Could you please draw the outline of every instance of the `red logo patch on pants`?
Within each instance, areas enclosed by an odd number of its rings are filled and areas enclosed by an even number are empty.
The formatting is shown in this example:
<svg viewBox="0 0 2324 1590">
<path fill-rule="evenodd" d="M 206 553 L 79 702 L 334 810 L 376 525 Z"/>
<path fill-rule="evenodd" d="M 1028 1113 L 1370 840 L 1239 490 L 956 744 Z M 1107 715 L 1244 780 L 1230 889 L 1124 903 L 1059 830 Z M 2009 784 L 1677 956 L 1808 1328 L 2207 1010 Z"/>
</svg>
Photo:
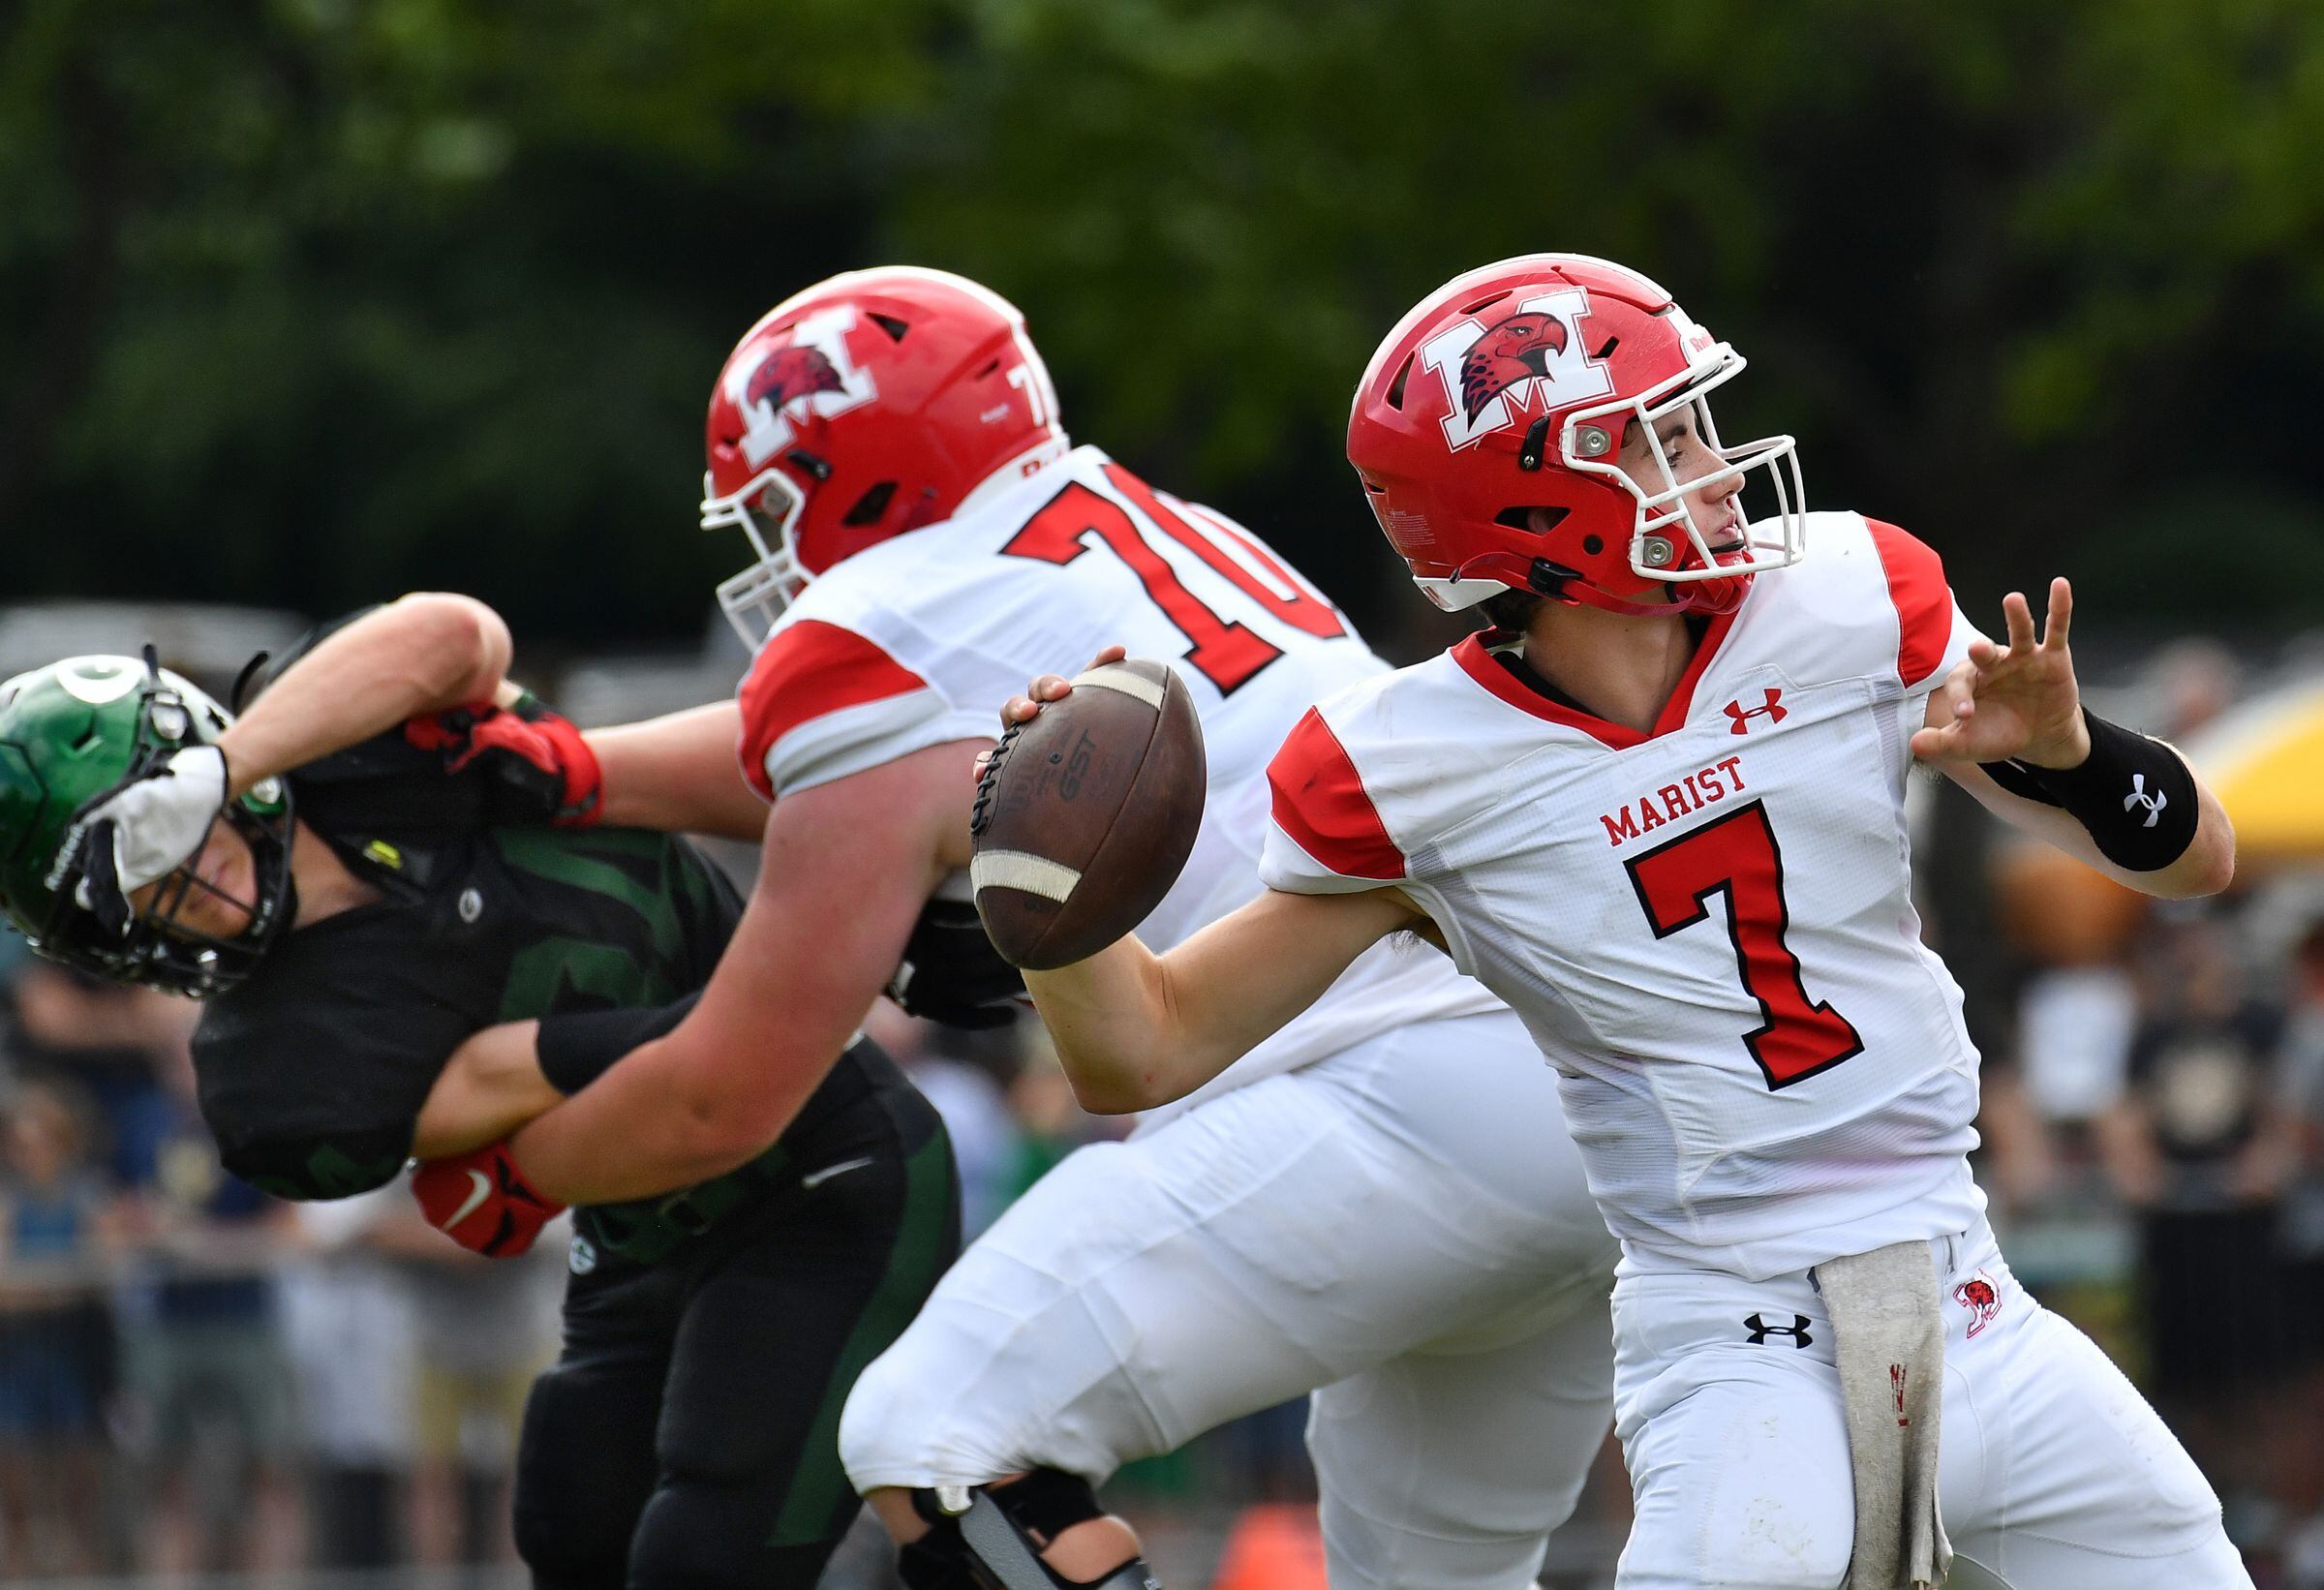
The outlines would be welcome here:
<svg viewBox="0 0 2324 1590">
<path fill-rule="evenodd" d="M 1953 1289 L 1954 1300 L 1971 1310 L 1975 1317 L 1966 1332 L 1969 1337 L 1975 1337 L 1998 1314 L 2002 1305 L 1999 1290 L 1981 1269 L 1972 1278 Z"/>
</svg>

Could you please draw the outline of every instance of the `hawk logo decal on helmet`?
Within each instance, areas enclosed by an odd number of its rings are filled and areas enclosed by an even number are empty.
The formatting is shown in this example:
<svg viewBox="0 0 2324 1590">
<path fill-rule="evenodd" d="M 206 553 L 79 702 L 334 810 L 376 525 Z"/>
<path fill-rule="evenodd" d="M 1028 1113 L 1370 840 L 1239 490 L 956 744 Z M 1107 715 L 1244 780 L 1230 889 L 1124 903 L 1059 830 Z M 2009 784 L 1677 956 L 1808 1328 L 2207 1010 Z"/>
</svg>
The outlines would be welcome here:
<svg viewBox="0 0 2324 1590">
<path fill-rule="evenodd" d="M 1473 421 L 1486 402 L 1518 381 L 1548 375 L 1548 358 L 1564 352 L 1570 338 L 1564 321 L 1543 313 L 1516 314 L 1487 327 L 1466 355 L 1461 368 L 1461 401 L 1466 416 Z"/>
<path fill-rule="evenodd" d="M 745 402 L 752 407 L 764 402 L 779 413 L 790 401 L 819 392 L 841 391 L 845 388 L 830 359 L 817 349 L 793 345 L 778 349 L 760 364 L 746 387 Z"/>
<path fill-rule="evenodd" d="M 739 445 L 752 467 L 761 466 L 793 442 L 799 423 L 810 417 L 827 419 L 871 402 L 878 393 L 870 373 L 858 368 L 847 350 L 845 338 L 857 321 L 853 306 L 842 305 L 800 319 L 761 359 L 732 359 L 724 372 L 728 397 L 745 423 Z"/>
<path fill-rule="evenodd" d="M 1605 366 L 1585 356 L 1576 323 L 1591 313 L 1585 290 L 1569 287 L 1524 298 L 1510 313 L 1488 326 L 1467 318 L 1427 342 L 1421 351 L 1422 361 L 1443 379 L 1450 408 L 1442 421 L 1447 445 L 1457 452 L 1514 423 L 1517 412 L 1545 412 L 1611 394 L 1614 385 Z"/>
</svg>

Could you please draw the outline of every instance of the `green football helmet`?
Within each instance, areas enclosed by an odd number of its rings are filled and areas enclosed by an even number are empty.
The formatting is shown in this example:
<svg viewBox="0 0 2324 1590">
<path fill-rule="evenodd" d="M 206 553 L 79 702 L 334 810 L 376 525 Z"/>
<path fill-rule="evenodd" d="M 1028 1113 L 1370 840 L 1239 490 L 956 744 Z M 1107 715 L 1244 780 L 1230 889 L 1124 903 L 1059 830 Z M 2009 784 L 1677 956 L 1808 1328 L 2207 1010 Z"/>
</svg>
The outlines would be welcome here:
<svg viewBox="0 0 2324 1590">
<path fill-rule="evenodd" d="M 187 747 L 214 742 L 232 720 L 223 707 L 188 680 L 157 666 L 149 650 L 144 660 L 105 655 L 72 657 L 0 683 L 0 908 L 41 954 L 115 981 L 143 984 L 197 997 L 215 994 L 245 978 L 294 913 L 290 863 L 292 823 L 289 790 L 278 780 L 265 780 L 222 812 L 252 849 L 255 900 L 233 902 L 249 915 L 249 928 L 229 939 L 200 933 L 175 921 L 191 890 L 216 890 L 188 864 L 156 884 L 152 899 L 122 934 L 109 933 L 75 897 L 85 831 L 78 814 L 114 790 L 150 773 Z"/>
</svg>

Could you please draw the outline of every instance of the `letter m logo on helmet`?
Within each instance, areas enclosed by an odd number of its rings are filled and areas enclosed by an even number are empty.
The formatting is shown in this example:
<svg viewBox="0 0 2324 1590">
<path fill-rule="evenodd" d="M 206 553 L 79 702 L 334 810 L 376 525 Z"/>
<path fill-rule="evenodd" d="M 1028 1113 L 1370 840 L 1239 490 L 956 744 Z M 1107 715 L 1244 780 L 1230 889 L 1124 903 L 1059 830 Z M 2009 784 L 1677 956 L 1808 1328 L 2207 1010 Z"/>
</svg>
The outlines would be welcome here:
<svg viewBox="0 0 2324 1590">
<path fill-rule="evenodd" d="M 1514 424 L 1519 412 L 1545 413 L 1611 395 L 1614 383 L 1607 367 L 1585 353 L 1577 321 L 1589 314 L 1588 294 L 1578 287 L 1525 297 L 1509 313 L 1487 324 L 1467 319 L 1432 338 L 1422 347 L 1422 362 L 1443 379 L 1451 408 L 1441 420 L 1447 444 L 1455 452 Z"/>
<path fill-rule="evenodd" d="M 721 373 L 721 384 L 744 425 L 737 443 L 752 466 L 762 466 L 794 439 L 797 419 L 809 413 L 828 419 L 873 400 L 878 395 L 871 373 L 857 368 L 849 356 L 845 335 L 857 323 L 855 307 L 844 303 L 804 318 L 763 347 L 730 360 Z"/>
</svg>

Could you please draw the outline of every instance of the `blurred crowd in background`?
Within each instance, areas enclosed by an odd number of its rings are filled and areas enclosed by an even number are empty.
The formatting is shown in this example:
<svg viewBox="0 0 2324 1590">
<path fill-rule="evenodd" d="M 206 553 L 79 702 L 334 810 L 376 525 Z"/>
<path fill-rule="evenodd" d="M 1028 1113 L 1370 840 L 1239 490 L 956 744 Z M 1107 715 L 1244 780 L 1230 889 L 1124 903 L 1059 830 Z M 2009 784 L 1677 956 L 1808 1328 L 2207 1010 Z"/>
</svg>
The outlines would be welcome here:
<svg viewBox="0 0 2324 1590">
<path fill-rule="evenodd" d="M 427 1229 L 400 1186 L 340 1204 L 285 1206 L 225 1177 L 193 1107 L 188 1003 L 104 985 L 34 958 L 10 934 L 0 949 L 0 1576 L 508 1563 L 505 1486 L 526 1384 L 555 1352 L 562 1242 L 507 1265 L 477 1260 Z M 2312 855 L 2274 839 L 2248 854 L 2240 886 L 2214 902 L 2155 903 L 2001 828 L 1947 780 L 1918 777 L 1913 796 L 1925 927 L 1961 978 L 1986 1070 L 1980 1178 L 2020 1278 L 2102 1341 L 2163 1411 L 2218 1487 L 2263 1590 L 2324 1590 L 2324 804 Z M 973 1236 L 1062 1155 L 1128 1125 L 1084 1115 L 1031 1017 L 994 1034 L 934 1029 L 881 1004 L 869 1024 L 948 1119 L 963 1175 L 964 1225 Z M 2324 681 L 2324 656 L 2300 643 L 2266 652 L 2185 639 L 2106 650 L 2086 665 L 2101 711 L 2193 746 L 2238 711 L 2267 720 L 2285 685 Z M 1259 1416 L 1125 1473 L 1110 1495 L 1200 1565 L 1241 1507 L 1311 1494 L 1299 1405 Z M 708 696 L 737 660 L 723 640 L 703 655 L 572 665 L 558 681 L 585 722 L 638 716 Z M 1550 1584 L 1602 1584 L 1627 1525 L 1627 1488 L 1610 1444 L 1579 1514 L 1552 1547 Z M 137 617 L 172 632 L 197 673 L 218 672 L 229 647 L 293 620 L 192 610 Z M 102 631 L 127 616 L 0 613 L 0 659 L 69 623 Z M 831 1584 L 884 1585 L 882 1551 L 842 1556 Z M 2324 781 L 2324 727 L 2310 771 Z"/>
</svg>

